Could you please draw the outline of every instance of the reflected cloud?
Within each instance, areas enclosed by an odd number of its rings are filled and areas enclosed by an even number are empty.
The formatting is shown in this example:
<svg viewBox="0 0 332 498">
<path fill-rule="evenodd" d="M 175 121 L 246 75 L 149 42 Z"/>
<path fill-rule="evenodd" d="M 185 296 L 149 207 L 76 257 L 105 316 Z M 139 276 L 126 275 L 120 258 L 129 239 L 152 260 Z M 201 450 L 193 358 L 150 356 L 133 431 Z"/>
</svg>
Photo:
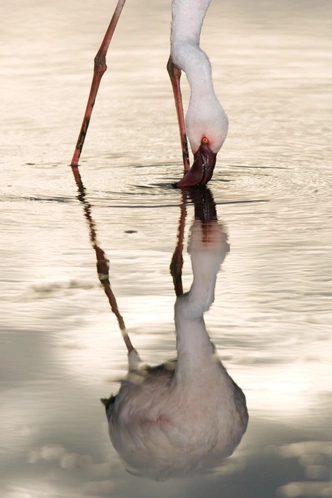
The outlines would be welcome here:
<svg viewBox="0 0 332 498">
<path fill-rule="evenodd" d="M 328 441 L 302 441 L 304 442 L 299 442 L 285 445 L 281 446 L 278 450 L 279 455 L 283 458 L 287 458 L 300 457 L 306 454 L 321 454 L 326 455 L 332 457 L 332 442 Z"/>
<path fill-rule="evenodd" d="M 39 461 L 46 461 L 50 462 L 55 461 L 59 462 L 60 467 L 64 469 L 71 469 L 81 467 L 87 467 L 92 465 L 92 459 L 90 455 L 87 455 L 75 453 L 71 453 L 66 450 L 66 448 L 60 445 L 50 445 L 48 446 L 44 446 L 39 448 L 35 448 L 30 451 L 28 458 L 29 463 L 33 464 Z"/>
<path fill-rule="evenodd" d="M 98 245 L 95 226 L 78 170 L 73 171 L 80 191 L 79 198 L 83 204 L 90 231 L 90 238 L 97 257 L 97 272 L 113 311 L 116 315 L 128 350 L 128 375 L 121 383 L 119 394 L 102 400 L 106 408 L 110 437 L 116 450 L 131 473 L 152 477 L 159 480 L 208 470 L 217 466 L 235 450 L 247 428 L 248 418 L 245 396 L 229 375 L 217 355 L 213 344 L 210 340 L 204 321 L 204 314 L 213 303 L 217 274 L 229 250 L 226 232 L 217 219 L 216 209 L 211 192 L 207 189 L 196 189 L 182 193 L 177 243 L 170 266 L 176 296 L 175 309 L 175 322 L 177 358 L 154 367 L 144 365 L 130 340 L 110 286 L 108 271 L 108 262 L 104 252 Z M 188 246 L 193 273 L 193 281 L 189 292 L 184 293 L 182 284 L 183 244 L 185 228 L 186 206 L 189 201 L 195 205 L 195 218 L 190 229 L 190 238 Z"/>
<path fill-rule="evenodd" d="M 291 459 L 297 458 L 300 466 L 304 468 L 306 478 L 314 482 L 302 481 L 304 482 L 291 482 L 278 488 L 277 492 L 277 496 L 282 498 L 295 497 L 308 497 L 312 498 L 321 497 L 332 497 L 332 485 L 328 482 L 330 474 L 332 451 L 332 443 L 327 441 L 304 441 L 280 446 L 277 450 L 278 455 L 282 458 Z"/>
<path fill-rule="evenodd" d="M 325 481 L 321 482 L 293 482 L 281 487 L 277 489 L 277 498 L 302 498 L 306 497 L 309 498 L 328 497 L 332 497 L 332 485 Z"/>
</svg>

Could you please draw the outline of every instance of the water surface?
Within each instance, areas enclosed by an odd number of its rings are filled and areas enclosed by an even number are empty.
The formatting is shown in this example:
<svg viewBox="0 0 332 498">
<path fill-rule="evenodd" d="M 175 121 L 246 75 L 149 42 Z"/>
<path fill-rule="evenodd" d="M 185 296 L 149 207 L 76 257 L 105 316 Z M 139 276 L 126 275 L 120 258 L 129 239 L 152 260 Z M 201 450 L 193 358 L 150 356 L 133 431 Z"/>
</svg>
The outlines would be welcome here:
<svg viewBox="0 0 332 498">
<path fill-rule="evenodd" d="M 57 0 L 49 4 L 17 0 L 0 9 L 6 21 L 3 32 L 1 151 L 2 172 L 1 193 L 1 388 L 2 392 L 1 427 L 2 494 L 3 498 L 100 496 L 129 497 L 221 496 L 226 498 L 332 496 L 331 473 L 331 331 L 332 311 L 331 269 L 332 211 L 331 188 L 331 14 L 329 2 L 213 1 L 202 32 L 202 45 L 212 61 L 216 91 L 230 119 L 230 130 L 210 185 L 217 207 L 219 221 L 226 225 L 231 249 L 218 276 L 215 303 L 206 317 L 209 332 L 227 369 L 246 394 L 250 420 L 248 430 L 235 454 L 212 474 L 158 483 L 126 473 L 108 438 L 106 420 L 100 398 L 118 390 L 118 380 L 126 373 L 126 350 L 114 316 L 98 281 L 88 227 L 69 166 L 90 82 L 93 58 L 114 6 L 105 0 L 97 4 Z M 154 365 L 175 355 L 173 311 L 175 297 L 169 267 L 176 240 L 182 193 L 169 187 L 179 177 L 181 166 L 174 106 L 165 67 L 169 49 L 170 1 L 128 1 L 115 36 L 81 162 L 82 175 L 101 246 L 109 258 L 111 284 L 133 342 L 144 360 Z M 183 283 L 187 290 L 192 280 L 189 257 L 185 252 Z M 193 207 L 188 206 L 187 229 L 193 216 Z M 185 100 L 189 94 L 183 77 Z"/>
</svg>

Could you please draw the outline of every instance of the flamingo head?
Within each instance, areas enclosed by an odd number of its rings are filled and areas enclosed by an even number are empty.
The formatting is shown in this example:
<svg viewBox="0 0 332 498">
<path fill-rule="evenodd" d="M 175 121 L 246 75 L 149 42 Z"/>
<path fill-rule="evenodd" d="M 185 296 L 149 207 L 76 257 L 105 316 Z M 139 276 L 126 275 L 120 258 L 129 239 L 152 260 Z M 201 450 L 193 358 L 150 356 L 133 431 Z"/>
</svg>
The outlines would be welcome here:
<svg viewBox="0 0 332 498">
<path fill-rule="evenodd" d="M 186 118 L 186 125 L 187 135 L 190 143 L 194 158 L 193 164 L 191 168 L 185 175 L 182 180 L 177 183 L 177 187 L 182 188 L 186 187 L 206 184 L 212 177 L 216 161 L 217 154 L 221 148 L 226 138 L 228 129 L 228 119 L 218 100 L 213 94 L 209 100 L 203 99 L 193 102 L 194 99 L 191 100 Z"/>
</svg>

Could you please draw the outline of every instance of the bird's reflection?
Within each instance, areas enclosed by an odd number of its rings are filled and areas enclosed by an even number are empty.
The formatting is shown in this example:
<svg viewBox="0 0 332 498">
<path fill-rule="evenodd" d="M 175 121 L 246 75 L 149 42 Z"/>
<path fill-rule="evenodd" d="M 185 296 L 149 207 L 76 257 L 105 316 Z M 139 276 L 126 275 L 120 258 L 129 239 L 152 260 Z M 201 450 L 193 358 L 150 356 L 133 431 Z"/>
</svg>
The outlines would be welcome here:
<svg viewBox="0 0 332 498">
<path fill-rule="evenodd" d="M 206 329 L 203 315 L 213 303 L 217 273 L 229 250 L 226 234 L 218 220 L 211 192 L 206 188 L 181 193 L 182 198 L 178 243 L 171 262 L 171 270 L 176 294 L 175 311 L 175 323 L 177 358 L 154 367 L 144 365 L 125 332 L 124 323 L 122 328 L 128 351 L 128 375 L 122 382 L 118 394 L 102 401 L 105 405 L 110 437 L 115 448 L 130 472 L 159 479 L 189 474 L 210 469 L 221 463 L 224 458 L 232 454 L 247 428 L 248 418 L 245 396 L 229 375 L 218 357 Z M 193 202 L 195 206 L 195 216 L 191 227 L 188 247 L 193 273 L 193 281 L 189 292 L 183 294 L 181 277 L 183 237 L 187 201 Z M 82 187 L 80 193 L 90 227 L 91 242 L 96 246 L 96 237 L 91 238 L 91 231 L 94 227 L 89 206 L 82 196 Z"/>
</svg>

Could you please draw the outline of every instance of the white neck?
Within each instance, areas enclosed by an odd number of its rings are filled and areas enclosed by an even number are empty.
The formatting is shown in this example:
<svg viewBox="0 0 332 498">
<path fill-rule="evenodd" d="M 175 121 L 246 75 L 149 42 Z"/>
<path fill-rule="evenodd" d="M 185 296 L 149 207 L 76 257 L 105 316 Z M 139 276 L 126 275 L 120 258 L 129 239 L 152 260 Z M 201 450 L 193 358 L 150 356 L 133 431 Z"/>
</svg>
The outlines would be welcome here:
<svg viewBox="0 0 332 498">
<path fill-rule="evenodd" d="M 227 135 L 228 125 L 227 118 L 215 94 L 212 79 L 211 64 L 205 52 L 199 47 L 202 24 L 208 7 L 211 0 L 173 0 L 172 7 L 171 50 L 171 56 L 173 61 L 181 70 L 185 71 L 191 90 L 190 100 L 186 120 L 187 133 L 193 153 L 197 151 L 200 146 L 203 136 L 207 137 L 210 143 L 210 147 L 215 153 L 219 151 Z"/>
<path fill-rule="evenodd" d="M 192 93 L 210 93 L 213 88 L 211 73 L 211 68 L 208 57 L 199 47 L 202 24 L 208 7 L 212 0 L 173 0 L 172 5 L 171 49 L 171 55 L 174 63 L 181 69 L 185 71 L 191 88 Z"/>
</svg>

